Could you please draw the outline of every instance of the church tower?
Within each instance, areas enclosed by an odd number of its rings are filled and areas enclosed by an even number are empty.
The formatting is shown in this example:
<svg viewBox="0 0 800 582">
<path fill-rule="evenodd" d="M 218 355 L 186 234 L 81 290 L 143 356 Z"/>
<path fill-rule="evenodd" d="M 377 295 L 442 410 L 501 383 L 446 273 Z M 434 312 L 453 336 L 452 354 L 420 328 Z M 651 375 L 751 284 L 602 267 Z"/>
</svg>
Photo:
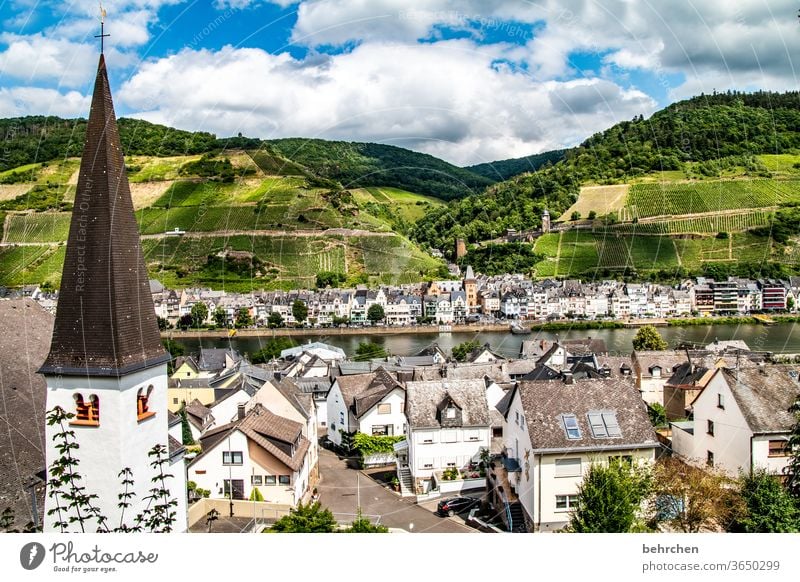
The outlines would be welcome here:
<svg viewBox="0 0 800 582">
<path fill-rule="evenodd" d="M 167 398 L 167 362 L 170 357 L 162 346 L 139 238 L 103 54 L 100 54 L 66 251 L 50 353 L 39 371 L 47 381 L 47 411 L 59 406 L 75 415 L 68 423 L 80 448 L 73 453 L 80 463 L 77 470 L 87 494 L 98 494 L 94 502 L 112 529 L 120 523 L 119 495 L 124 490 L 119 473 L 124 468 L 130 468 L 134 482 L 132 503 L 125 513 L 126 525 L 145 507 L 155 471 L 149 464 L 154 460 L 147 454 L 156 445 L 169 446 Z M 164 470 L 174 476 L 166 481 L 172 498 L 178 502 L 173 531 L 186 531 L 186 494 L 181 445 L 173 440 L 171 462 Z M 52 438 L 60 427 L 46 426 L 46 461 L 48 469 L 60 455 Z M 54 531 L 55 516 L 45 516 L 44 531 Z M 97 529 L 94 520 L 85 522 L 86 531 Z M 52 509 L 55 502 L 48 495 L 45 510 Z"/>
<path fill-rule="evenodd" d="M 551 230 L 551 218 L 548 210 L 544 209 L 541 217 L 542 225 L 541 229 L 543 234 L 548 234 Z"/>
</svg>

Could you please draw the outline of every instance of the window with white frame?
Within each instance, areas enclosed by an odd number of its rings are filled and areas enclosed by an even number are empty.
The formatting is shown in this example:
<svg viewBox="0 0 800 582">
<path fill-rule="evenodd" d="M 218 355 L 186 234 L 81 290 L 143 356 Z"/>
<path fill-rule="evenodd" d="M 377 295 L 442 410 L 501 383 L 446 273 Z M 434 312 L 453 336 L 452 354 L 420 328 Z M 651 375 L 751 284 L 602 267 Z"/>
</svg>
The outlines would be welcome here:
<svg viewBox="0 0 800 582">
<path fill-rule="evenodd" d="M 383 404 L 378 404 L 377 409 L 377 413 L 380 414 L 390 414 L 391 412 L 391 404 L 389 403 L 381 403 Z"/>
<path fill-rule="evenodd" d="M 576 440 L 581 438 L 580 428 L 579 428 L 575 414 L 562 414 L 562 421 L 564 425 L 565 431 L 568 439 L 572 440 Z"/>
<path fill-rule="evenodd" d="M 472 442 L 476 442 L 480 440 L 481 435 L 481 431 L 477 430 L 470 430 L 465 432 L 465 441 Z"/>
<path fill-rule="evenodd" d="M 240 451 L 223 451 L 223 465 L 243 465 L 243 453 Z"/>
<path fill-rule="evenodd" d="M 442 430 L 442 443 L 453 443 L 458 441 L 458 434 L 457 430 Z"/>
<path fill-rule="evenodd" d="M 456 415 L 456 408 L 451 405 L 447 407 L 446 412 L 446 418 L 449 419 L 455 419 Z"/>
<path fill-rule="evenodd" d="M 567 458 L 563 459 L 555 459 L 555 477 L 579 477 L 582 473 L 582 466 L 580 458 Z"/>
<path fill-rule="evenodd" d="M 566 495 L 556 495 L 556 511 L 567 511 L 576 508 L 578 503 L 578 494 L 568 494 Z"/>
</svg>

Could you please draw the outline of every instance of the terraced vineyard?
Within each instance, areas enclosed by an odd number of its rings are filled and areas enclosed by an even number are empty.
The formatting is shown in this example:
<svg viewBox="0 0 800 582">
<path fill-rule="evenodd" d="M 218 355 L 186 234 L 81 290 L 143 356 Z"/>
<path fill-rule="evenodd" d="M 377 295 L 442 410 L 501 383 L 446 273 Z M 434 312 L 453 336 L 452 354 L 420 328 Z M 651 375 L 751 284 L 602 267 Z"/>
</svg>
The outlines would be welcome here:
<svg viewBox="0 0 800 582">
<path fill-rule="evenodd" d="M 629 235 L 610 230 L 594 233 L 571 231 L 558 234 L 549 234 L 539 238 L 534 249 L 538 253 L 544 253 L 549 257 L 536 265 L 535 270 L 538 277 L 558 276 L 563 277 L 597 277 L 628 269 L 642 274 L 654 271 L 670 271 L 682 267 L 688 270 L 700 270 L 704 264 L 720 262 L 734 264 L 739 263 L 760 264 L 768 260 L 775 260 L 774 251 L 770 245 L 765 243 L 766 239 L 745 233 L 733 233 L 727 240 L 706 236 L 684 237 Z M 800 252 L 796 258 L 800 263 Z"/>
<path fill-rule="evenodd" d="M 641 218 L 653 216 L 680 215 L 756 208 L 771 207 L 786 202 L 800 201 L 800 180 L 790 180 L 757 179 L 753 180 L 737 179 L 683 183 L 679 182 L 665 183 L 644 183 L 632 185 L 628 195 L 627 206 L 632 217 Z"/>
<path fill-rule="evenodd" d="M 43 213 L 13 214 L 8 215 L 7 230 L 5 237 L 5 242 L 14 243 L 29 242 L 46 243 L 66 241 L 69 231 L 71 212 L 45 212 Z"/>
<path fill-rule="evenodd" d="M 720 232 L 739 232 L 754 228 L 771 224 L 773 215 L 771 211 L 763 210 L 753 210 L 745 213 L 733 214 L 715 214 L 685 218 L 677 217 L 666 220 L 650 221 L 641 221 L 637 223 L 621 223 L 610 226 L 615 232 L 629 234 L 647 234 L 662 235 L 695 233 L 704 234 L 702 233 L 712 234 Z"/>
<path fill-rule="evenodd" d="M 136 217 L 143 236 L 143 247 L 151 275 L 171 287 L 208 286 L 236 291 L 266 288 L 293 288 L 313 286 L 317 272 L 324 271 L 344 272 L 352 281 L 413 282 L 440 272 L 444 265 L 401 236 L 391 233 L 396 215 L 411 224 L 433 205 L 443 204 L 437 200 L 393 188 L 374 188 L 341 192 L 310 185 L 316 181 L 304 169 L 269 152 L 255 154 L 255 162 L 246 152 L 226 152 L 221 166 L 226 168 L 229 177 L 197 175 L 213 171 L 217 160 L 199 156 L 174 156 L 169 158 L 129 157 L 126 161 L 135 197 Z M 16 169 L 29 182 L 20 185 L 16 175 L 10 177 L 2 194 L 9 210 L 0 255 L 0 286 L 48 282 L 58 286 L 71 212 L 11 212 L 28 208 L 24 201 L 33 200 L 42 208 L 57 208 L 74 189 L 77 158 Z M 390 216 L 374 211 L 370 203 L 393 210 Z M 186 236 L 164 236 L 175 228 L 186 232 Z M 342 235 L 322 234 L 329 229 L 342 229 Z M 233 181 L 229 180 L 231 167 L 235 168 Z"/>
</svg>

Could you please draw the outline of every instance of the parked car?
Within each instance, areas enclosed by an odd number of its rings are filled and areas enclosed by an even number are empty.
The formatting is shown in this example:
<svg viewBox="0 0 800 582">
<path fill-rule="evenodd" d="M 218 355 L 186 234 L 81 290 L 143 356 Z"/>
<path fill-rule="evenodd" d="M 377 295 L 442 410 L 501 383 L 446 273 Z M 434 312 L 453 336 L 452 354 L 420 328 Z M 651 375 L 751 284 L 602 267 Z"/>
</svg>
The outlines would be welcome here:
<svg viewBox="0 0 800 582">
<path fill-rule="evenodd" d="M 438 503 L 437 510 L 437 514 L 441 516 L 449 516 L 451 517 L 457 513 L 465 512 L 480 504 L 480 500 L 478 499 L 466 497 L 453 497 L 442 500 Z"/>
</svg>

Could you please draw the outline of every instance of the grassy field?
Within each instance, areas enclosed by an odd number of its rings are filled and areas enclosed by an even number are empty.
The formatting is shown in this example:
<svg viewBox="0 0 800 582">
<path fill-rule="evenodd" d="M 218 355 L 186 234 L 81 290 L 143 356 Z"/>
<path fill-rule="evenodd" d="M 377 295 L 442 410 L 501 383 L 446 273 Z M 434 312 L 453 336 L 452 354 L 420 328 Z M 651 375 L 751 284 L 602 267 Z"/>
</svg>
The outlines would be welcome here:
<svg viewBox="0 0 800 582">
<path fill-rule="evenodd" d="M 682 183 L 633 184 L 630 189 L 627 200 L 627 206 L 630 210 L 631 216 L 640 218 L 652 216 L 693 214 L 775 206 L 785 202 L 800 201 L 800 181 L 795 180 L 756 179 L 752 180 L 738 179 Z"/>
<path fill-rule="evenodd" d="M 427 210 L 444 205 L 442 201 L 434 198 L 413 193 L 396 188 L 380 187 L 371 187 L 351 190 L 359 205 L 365 205 L 370 203 L 386 205 L 406 221 L 411 222 L 416 222 L 424 216 Z"/>
<path fill-rule="evenodd" d="M 761 155 L 757 156 L 760 161 L 763 162 L 769 171 L 775 174 L 781 174 L 797 176 L 800 175 L 800 155 L 794 154 L 773 154 L 769 155 Z"/>
<path fill-rule="evenodd" d="M 133 183 L 170 180 L 174 180 L 180 178 L 180 170 L 183 165 L 189 162 L 199 160 L 201 156 L 198 155 L 194 156 L 154 157 L 146 156 L 134 156 L 126 157 L 126 166 L 128 169 L 128 175 L 129 181 Z"/>
<path fill-rule="evenodd" d="M 558 220 L 563 221 L 569 220 L 573 212 L 579 212 L 582 218 L 587 218 L 591 211 L 595 211 L 598 216 L 603 216 L 613 211 L 619 212 L 624 208 L 629 188 L 629 184 L 623 184 L 619 185 L 595 186 L 582 186 L 578 200 L 566 211 L 562 215 Z"/>
</svg>

